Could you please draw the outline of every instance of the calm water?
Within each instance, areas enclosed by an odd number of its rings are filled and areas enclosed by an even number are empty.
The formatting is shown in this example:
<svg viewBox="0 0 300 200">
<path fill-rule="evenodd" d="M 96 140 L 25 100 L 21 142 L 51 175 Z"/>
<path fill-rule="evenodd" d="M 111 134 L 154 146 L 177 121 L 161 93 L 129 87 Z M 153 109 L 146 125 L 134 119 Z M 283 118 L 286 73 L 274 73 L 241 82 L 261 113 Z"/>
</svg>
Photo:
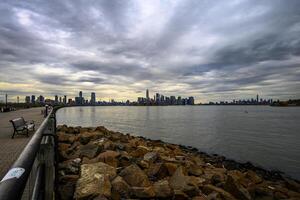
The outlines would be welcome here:
<svg viewBox="0 0 300 200">
<path fill-rule="evenodd" d="M 112 130 L 143 136 L 153 139 L 160 139 L 167 142 L 175 143 L 193 146 L 203 151 L 211 153 L 216 153 L 240 161 L 250 161 L 265 168 L 281 170 L 295 178 L 300 179 L 300 107 L 296 108 L 286 108 L 263 106 L 176 106 L 154 107 L 123 107 L 72 107 L 60 109 L 57 113 L 58 124 L 66 124 L 72 126 L 97 126 L 102 125 Z"/>
</svg>

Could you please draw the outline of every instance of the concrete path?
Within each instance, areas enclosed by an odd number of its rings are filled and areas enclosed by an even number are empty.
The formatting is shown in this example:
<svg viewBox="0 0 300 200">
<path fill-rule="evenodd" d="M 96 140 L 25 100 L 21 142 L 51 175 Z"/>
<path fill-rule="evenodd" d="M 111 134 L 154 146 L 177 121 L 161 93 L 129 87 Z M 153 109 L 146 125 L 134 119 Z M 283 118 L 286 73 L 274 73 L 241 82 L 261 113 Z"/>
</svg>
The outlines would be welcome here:
<svg viewBox="0 0 300 200">
<path fill-rule="evenodd" d="M 13 130 L 12 124 L 8 121 L 20 117 L 24 117 L 26 121 L 34 120 L 36 125 L 36 131 L 44 119 L 43 115 L 41 114 L 42 106 L 37 108 L 33 108 L 20 110 L 4 113 L 0 113 L 0 180 L 1 180 L 15 160 L 16 160 L 28 142 L 33 134 L 31 131 L 28 138 L 24 135 L 16 135 L 14 139 L 11 139 L 12 134 Z"/>
</svg>

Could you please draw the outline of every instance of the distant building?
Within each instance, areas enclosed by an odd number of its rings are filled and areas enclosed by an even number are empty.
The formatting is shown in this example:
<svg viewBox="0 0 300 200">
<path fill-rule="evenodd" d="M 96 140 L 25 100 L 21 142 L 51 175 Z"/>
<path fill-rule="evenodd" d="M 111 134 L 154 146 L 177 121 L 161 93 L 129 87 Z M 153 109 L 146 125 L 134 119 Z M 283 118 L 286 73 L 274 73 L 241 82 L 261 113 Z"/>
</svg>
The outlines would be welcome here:
<svg viewBox="0 0 300 200">
<path fill-rule="evenodd" d="M 25 103 L 30 103 L 30 96 L 26 96 L 25 99 Z"/>
<path fill-rule="evenodd" d="M 189 105 L 194 105 L 194 97 L 189 97 L 187 103 Z"/>
<path fill-rule="evenodd" d="M 32 95 L 31 98 L 31 103 L 34 104 L 35 104 L 35 95 Z"/>
<path fill-rule="evenodd" d="M 157 104 L 158 103 L 160 102 L 160 94 L 158 93 L 156 93 L 155 99 Z"/>
<path fill-rule="evenodd" d="M 62 97 L 59 97 L 59 102 L 62 103 Z"/>
<path fill-rule="evenodd" d="M 91 94 L 91 98 L 90 102 L 91 104 L 95 104 L 96 102 L 96 96 L 95 92 L 92 92 Z"/>
<path fill-rule="evenodd" d="M 257 104 L 259 101 L 259 95 L 257 93 L 256 100 Z"/>
<path fill-rule="evenodd" d="M 41 95 L 40 95 L 37 100 L 39 100 L 37 101 L 41 104 L 45 103 L 45 98 Z"/>
<path fill-rule="evenodd" d="M 146 93 L 146 98 L 148 104 L 150 100 L 149 95 L 149 90 L 147 88 Z"/>
<path fill-rule="evenodd" d="M 79 103 L 78 104 L 83 104 L 84 102 L 83 94 L 82 91 L 79 92 Z M 77 101 L 75 100 L 75 101 Z M 77 103 L 76 104 L 77 104 Z"/>
<path fill-rule="evenodd" d="M 58 101 L 58 95 L 55 95 L 55 102 L 57 105 Z"/>
<path fill-rule="evenodd" d="M 63 104 L 67 104 L 67 97 L 68 96 L 64 95 L 63 102 Z"/>
<path fill-rule="evenodd" d="M 170 103 L 171 105 L 175 105 L 176 101 L 176 97 L 174 96 L 170 96 Z"/>
<path fill-rule="evenodd" d="M 80 105 L 82 102 L 80 97 L 75 97 L 75 103 L 76 105 Z"/>
</svg>

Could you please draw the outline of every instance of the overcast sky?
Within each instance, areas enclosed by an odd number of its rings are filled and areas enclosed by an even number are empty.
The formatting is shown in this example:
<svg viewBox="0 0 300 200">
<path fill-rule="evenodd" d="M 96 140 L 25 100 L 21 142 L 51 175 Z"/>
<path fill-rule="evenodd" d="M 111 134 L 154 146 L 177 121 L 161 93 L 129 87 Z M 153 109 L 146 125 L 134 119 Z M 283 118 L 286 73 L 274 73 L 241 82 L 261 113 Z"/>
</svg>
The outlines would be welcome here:
<svg viewBox="0 0 300 200">
<path fill-rule="evenodd" d="M 202 102 L 255 97 L 256 93 L 265 98 L 283 99 L 300 98 L 300 0 L 248 0 L 226 0 L 222 1 L 186 0 L 141 0 L 137 1 L 125 0 L 74 1 L 74 0 L 25 1 L 1 0 L 0 8 L 0 100 L 6 92 L 12 101 L 19 95 L 22 101 L 25 95 L 42 95 L 53 98 L 54 94 L 75 97 L 80 89 L 87 98 L 91 91 L 95 91 L 98 99 L 135 100 L 139 96 L 145 96 L 145 90 L 149 88 L 151 96 L 156 92 L 168 95 L 195 96 L 197 102 Z"/>
</svg>

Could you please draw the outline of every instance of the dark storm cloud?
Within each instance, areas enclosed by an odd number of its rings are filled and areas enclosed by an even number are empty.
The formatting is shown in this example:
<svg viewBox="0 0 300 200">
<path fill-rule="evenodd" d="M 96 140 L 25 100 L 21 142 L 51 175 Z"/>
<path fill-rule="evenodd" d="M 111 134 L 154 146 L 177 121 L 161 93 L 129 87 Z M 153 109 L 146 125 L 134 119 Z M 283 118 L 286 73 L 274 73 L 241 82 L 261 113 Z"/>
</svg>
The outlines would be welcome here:
<svg viewBox="0 0 300 200">
<path fill-rule="evenodd" d="M 51 93 L 61 91 L 66 87 L 77 87 L 90 89 L 84 84 L 105 85 L 128 87 L 119 90 L 134 93 L 148 87 L 169 92 L 179 92 L 201 96 L 213 93 L 222 95 L 238 93 L 247 94 L 261 92 L 272 96 L 277 95 L 286 97 L 290 94 L 297 94 L 300 80 L 299 64 L 300 60 L 300 0 L 283 1 L 279 0 L 252 1 L 204 1 L 192 0 L 167 2 L 163 1 L 128 1 L 114 0 L 86 1 L 56 0 L 43 2 L 39 0 L 29 1 L 0 1 L 0 81 L 9 84 L 26 83 L 26 80 L 38 81 L 43 89 L 47 84 L 53 86 Z M 16 71 L 25 75 L 17 79 Z M 0 90 L 11 90 L 6 86 L 1 86 Z M 60 90 L 55 90 L 54 86 L 61 86 Z"/>
</svg>

